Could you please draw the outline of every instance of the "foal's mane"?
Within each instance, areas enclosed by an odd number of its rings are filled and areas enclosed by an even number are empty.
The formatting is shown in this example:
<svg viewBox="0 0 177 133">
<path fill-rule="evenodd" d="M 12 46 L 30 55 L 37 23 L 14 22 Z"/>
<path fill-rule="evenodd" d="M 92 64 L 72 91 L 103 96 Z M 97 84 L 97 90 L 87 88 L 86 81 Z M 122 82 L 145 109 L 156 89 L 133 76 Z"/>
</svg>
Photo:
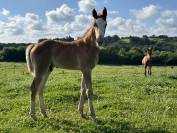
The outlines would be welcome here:
<svg viewBox="0 0 177 133">
<path fill-rule="evenodd" d="M 81 39 L 85 37 L 90 33 L 88 32 L 91 32 L 92 27 L 93 29 L 93 24 L 89 29 L 87 29 L 85 33 L 80 37 L 79 38 Z"/>
<path fill-rule="evenodd" d="M 83 45 L 87 43 L 86 40 L 87 42 L 87 38 L 88 40 L 90 36 L 91 37 L 93 30 L 92 31 L 93 27 L 93 23 L 90 27 L 91 28 L 88 28 L 84 34 L 80 37 L 77 38 L 79 39 L 70 42 L 66 41 L 57 40 L 53 40 L 61 45 Z"/>
</svg>

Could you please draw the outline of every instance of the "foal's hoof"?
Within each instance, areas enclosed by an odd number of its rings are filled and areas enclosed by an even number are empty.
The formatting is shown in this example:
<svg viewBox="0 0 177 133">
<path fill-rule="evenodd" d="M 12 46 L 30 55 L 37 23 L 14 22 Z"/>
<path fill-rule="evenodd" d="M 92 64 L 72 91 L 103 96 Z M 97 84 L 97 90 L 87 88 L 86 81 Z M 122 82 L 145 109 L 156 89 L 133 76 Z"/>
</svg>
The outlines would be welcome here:
<svg viewBox="0 0 177 133">
<path fill-rule="evenodd" d="M 80 117 L 84 119 L 87 119 L 86 115 L 82 114 L 80 114 Z"/>
<path fill-rule="evenodd" d="M 36 121 L 37 119 L 36 115 L 34 114 L 29 113 L 32 119 Z"/>
<path fill-rule="evenodd" d="M 41 112 L 42 116 L 45 118 L 47 118 L 48 117 L 46 113 L 47 112 Z"/>
<path fill-rule="evenodd" d="M 47 114 L 45 113 L 46 114 L 42 114 L 44 118 L 48 118 Z"/>
<path fill-rule="evenodd" d="M 94 115 L 90 115 L 90 119 L 96 122 L 96 116 Z"/>
</svg>

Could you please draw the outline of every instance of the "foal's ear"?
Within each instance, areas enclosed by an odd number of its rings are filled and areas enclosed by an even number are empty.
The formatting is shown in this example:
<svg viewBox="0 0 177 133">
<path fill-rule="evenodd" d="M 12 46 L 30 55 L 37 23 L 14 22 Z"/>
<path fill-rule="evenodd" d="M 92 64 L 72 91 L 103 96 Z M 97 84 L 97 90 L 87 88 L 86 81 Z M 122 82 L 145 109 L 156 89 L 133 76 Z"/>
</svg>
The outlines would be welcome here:
<svg viewBox="0 0 177 133">
<path fill-rule="evenodd" d="M 97 12 L 94 8 L 92 11 L 92 15 L 96 20 L 97 18 Z"/>
<path fill-rule="evenodd" d="M 107 17 L 107 10 L 104 6 L 103 12 L 103 16 L 106 17 Z"/>
</svg>

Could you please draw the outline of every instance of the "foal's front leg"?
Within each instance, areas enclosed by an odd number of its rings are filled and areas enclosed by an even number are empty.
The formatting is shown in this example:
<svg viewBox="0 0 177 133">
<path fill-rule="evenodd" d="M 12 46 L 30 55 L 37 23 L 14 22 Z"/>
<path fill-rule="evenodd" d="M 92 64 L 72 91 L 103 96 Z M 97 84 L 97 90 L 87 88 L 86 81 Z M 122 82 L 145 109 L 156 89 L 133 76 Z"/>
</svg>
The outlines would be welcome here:
<svg viewBox="0 0 177 133">
<path fill-rule="evenodd" d="M 84 100 L 86 93 L 85 81 L 83 76 L 82 74 L 81 83 L 81 91 L 80 89 L 81 93 L 80 91 L 81 95 L 80 93 L 80 99 L 78 107 L 78 109 L 82 118 L 84 117 L 83 112 L 84 104 Z"/>
<path fill-rule="evenodd" d="M 92 87 L 91 74 L 91 69 L 87 69 L 83 71 L 83 75 L 85 80 L 86 90 L 86 92 L 88 100 L 89 111 L 92 118 L 94 121 L 96 118 L 95 111 L 94 110 L 92 101 L 93 93 Z"/>
<path fill-rule="evenodd" d="M 145 64 L 144 69 L 144 74 L 146 77 L 146 72 L 147 66 Z"/>
</svg>

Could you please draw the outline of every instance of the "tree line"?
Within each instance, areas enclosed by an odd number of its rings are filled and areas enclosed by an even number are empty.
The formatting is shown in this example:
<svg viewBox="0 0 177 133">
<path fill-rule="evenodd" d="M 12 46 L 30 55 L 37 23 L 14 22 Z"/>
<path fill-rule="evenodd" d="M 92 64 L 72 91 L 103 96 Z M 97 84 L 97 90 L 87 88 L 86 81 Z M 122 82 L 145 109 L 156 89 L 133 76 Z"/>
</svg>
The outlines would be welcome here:
<svg viewBox="0 0 177 133">
<path fill-rule="evenodd" d="M 122 65 L 140 65 L 143 57 L 146 53 L 145 49 L 149 47 L 153 49 L 152 59 L 152 63 L 155 65 L 177 65 L 177 37 L 169 37 L 165 35 L 155 36 L 156 35 L 149 36 L 145 35 L 141 37 L 134 36 L 124 37 L 120 37 L 116 35 L 112 35 L 114 36 L 105 36 L 103 46 L 105 47 L 101 50 L 100 55 L 99 64 L 103 64 Z M 21 43 L 17 44 L 18 43 L 10 43 L 6 44 L 0 43 L 0 61 L 17 62 L 25 62 L 25 51 L 26 47 L 30 44 Z M 69 36 L 70 37 L 62 38 L 56 38 L 53 40 L 57 40 L 72 41 L 75 39 L 73 38 Z M 43 39 L 39 39 L 38 43 L 47 39 L 43 38 Z"/>
</svg>

